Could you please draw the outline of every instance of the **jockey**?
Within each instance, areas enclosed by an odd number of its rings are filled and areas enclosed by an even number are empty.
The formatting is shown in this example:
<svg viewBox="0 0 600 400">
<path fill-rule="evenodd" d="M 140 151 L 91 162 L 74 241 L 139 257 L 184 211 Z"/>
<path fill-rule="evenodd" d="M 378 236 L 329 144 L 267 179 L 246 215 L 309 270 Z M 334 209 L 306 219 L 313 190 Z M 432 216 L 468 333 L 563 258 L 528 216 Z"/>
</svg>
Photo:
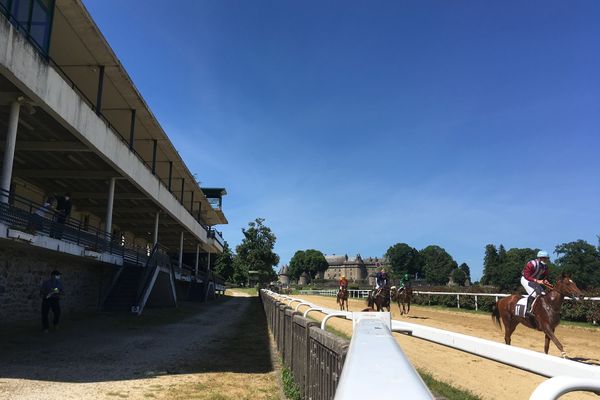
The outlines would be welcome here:
<svg viewBox="0 0 600 400">
<path fill-rule="evenodd" d="M 347 290 L 348 288 L 348 281 L 345 275 L 342 275 L 339 281 L 340 289 L 340 291 Z"/>
<path fill-rule="evenodd" d="M 381 268 L 380 273 L 379 271 L 376 275 L 375 284 L 375 296 L 377 296 L 381 290 L 383 288 L 387 286 L 388 284 L 388 276 L 384 268 Z"/>
<path fill-rule="evenodd" d="M 543 289 L 541 285 L 549 285 L 549 282 L 547 281 L 549 256 L 546 251 L 539 251 L 537 254 L 537 258 L 530 261 L 526 264 L 522 272 L 521 283 L 528 295 L 526 316 L 534 316 L 532 308 L 534 299 L 535 298 L 542 294 Z"/>
<path fill-rule="evenodd" d="M 400 286 L 398 292 L 401 293 L 405 288 L 409 284 L 410 278 L 408 273 L 405 273 L 403 277 L 401 278 L 400 282 Z"/>
</svg>

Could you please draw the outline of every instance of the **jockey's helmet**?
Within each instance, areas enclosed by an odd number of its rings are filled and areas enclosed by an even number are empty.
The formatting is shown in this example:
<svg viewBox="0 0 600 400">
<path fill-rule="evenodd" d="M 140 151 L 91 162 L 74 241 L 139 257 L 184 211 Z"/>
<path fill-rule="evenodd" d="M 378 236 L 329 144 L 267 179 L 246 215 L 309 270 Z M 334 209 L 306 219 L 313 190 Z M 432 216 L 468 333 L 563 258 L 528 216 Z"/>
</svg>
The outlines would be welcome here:
<svg viewBox="0 0 600 400">
<path fill-rule="evenodd" d="M 345 275 L 341 275 L 341 279 L 345 279 L 347 277 Z"/>
<path fill-rule="evenodd" d="M 542 250 L 537 253 L 537 258 L 549 258 L 548 252 Z"/>
</svg>

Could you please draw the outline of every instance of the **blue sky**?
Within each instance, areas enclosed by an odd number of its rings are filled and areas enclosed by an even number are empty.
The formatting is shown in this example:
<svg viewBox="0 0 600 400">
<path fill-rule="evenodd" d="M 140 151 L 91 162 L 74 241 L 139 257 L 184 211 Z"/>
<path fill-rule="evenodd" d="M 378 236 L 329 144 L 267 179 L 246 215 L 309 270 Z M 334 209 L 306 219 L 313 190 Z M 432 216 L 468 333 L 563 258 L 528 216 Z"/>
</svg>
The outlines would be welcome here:
<svg viewBox="0 0 600 400">
<path fill-rule="evenodd" d="M 600 230 L 600 71 L 600 3 L 595 1 L 342 1 L 228 0 L 163 2 L 159 1 L 83 0 L 91 14 L 192 172 L 197 173 L 203 186 L 228 188 L 223 207 L 230 224 L 220 228 L 233 248 L 242 240 L 241 228 L 257 217 L 263 217 L 278 238 L 275 250 L 286 264 L 297 249 L 316 248 L 327 254 L 382 256 L 391 245 L 402 241 L 420 250 L 433 243 L 445 248 L 458 263 L 467 262 L 476 281 L 481 277 L 485 244 L 502 244 L 506 247 L 535 247 L 553 251 L 556 244 L 582 239 L 595 244 Z"/>
</svg>

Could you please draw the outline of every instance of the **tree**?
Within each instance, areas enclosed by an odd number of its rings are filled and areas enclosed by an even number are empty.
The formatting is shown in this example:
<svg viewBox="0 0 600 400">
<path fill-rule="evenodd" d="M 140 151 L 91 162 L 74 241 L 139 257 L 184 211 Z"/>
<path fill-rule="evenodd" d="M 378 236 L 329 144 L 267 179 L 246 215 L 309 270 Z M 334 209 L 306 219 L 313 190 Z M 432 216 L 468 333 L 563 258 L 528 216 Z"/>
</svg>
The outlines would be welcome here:
<svg viewBox="0 0 600 400">
<path fill-rule="evenodd" d="M 501 243 L 498 250 L 498 255 L 497 260 L 498 258 L 498 263 L 500 264 L 504 262 L 506 257 L 506 250 L 505 248 Z"/>
<path fill-rule="evenodd" d="M 248 268 L 240 258 L 236 255 L 233 259 L 233 269 L 232 280 L 236 285 L 240 286 L 244 286 L 247 284 L 249 276 L 248 272 Z"/>
<path fill-rule="evenodd" d="M 288 268 L 288 273 L 291 280 L 297 280 L 300 276 L 305 270 L 305 260 L 304 262 L 305 255 L 304 251 L 299 250 L 295 252 L 294 256 L 290 260 Z"/>
<path fill-rule="evenodd" d="M 227 281 L 233 282 L 234 269 L 233 262 L 234 256 L 226 240 L 223 247 L 223 252 L 217 256 L 215 262 L 214 267 L 214 271 L 223 278 Z"/>
<path fill-rule="evenodd" d="M 538 249 L 524 248 L 512 248 L 507 251 L 503 262 L 497 266 L 497 273 L 493 275 L 493 280 L 489 283 L 496 286 L 503 291 L 514 291 L 521 288 L 520 280 L 524 266 L 530 260 L 536 258 Z"/>
<path fill-rule="evenodd" d="M 323 253 L 317 250 L 310 249 L 305 251 L 305 262 L 307 267 L 307 271 L 310 275 L 313 280 L 318 273 L 326 271 L 330 265 L 327 262 Z"/>
<path fill-rule="evenodd" d="M 469 266 L 465 263 L 462 263 L 458 268 L 464 272 L 465 276 L 465 280 L 471 281 L 470 270 Z"/>
<path fill-rule="evenodd" d="M 481 281 L 481 283 L 485 285 L 489 285 L 495 278 L 497 274 L 497 268 L 499 264 L 499 257 L 495 245 L 491 244 L 487 244 L 485 249 L 485 253 L 483 269 L 483 275 Z"/>
<path fill-rule="evenodd" d="M 244 236 L 242 241 L 236 248 L 235 264 L 238 271 L 249 273 L 256 273 L 259 283 L 266 283 L 274 280 L 277 278 L 273 267 L 279 263 L 279 256 L 272 251 L 276 241 L 276 237 L 268 227 L 263 224 L 264 219 L 258 217 L 254 222 L 250 222 L 247 229 L 241 229 Z"/>
<path fill-rule="evenodd" d="M 556 265 L 564 271 L 572 274 L 572 278 L 577 284 L 579 288 L 584 289 L 596 288 L 600 287 L 600 249 L 597 248 L 583 240 L 578 240 L 574 242 L 565 243 L 555 246 L 555 253 L 559 256 L 555 261 Z"/>
<path fill-rule="evenodd" d="M 418 250 L 415 249 L 404 243 L 398 243 L 388 248 L 385 257 L 390 264 L 391 274 L 394 279 L 402 276 L 406 273 L 414 277 L 416 273 L 422 273 L 424 261 Z"/>
<path fill-rule="evenodd" d="M 311 279 L 314 279 L 318 273 L 326 271 L 329 266 L 322 252 L 313 249 L 309 249 L 304 251 L 299 250 L 294 255 L 290 261 L 289 266 L 289 273 L 291 278 L 296 279 L 304 272 L 306 272 L 310 275 Z"/>
<path fill-rule="evenodd" d="M 457 264 L 451 256 L 441 247 L 434 245 L 430 245 L 419 252 L 424 260 L 424 272 L 426 281 L 433 284 L 447 284 L 451 273 L 457 266 Z"/>
<path fill-rule="evenodd" d="M 454 269 L 451 274 L 451 275 L 453 282 L 460 286 L 465 286 L 466 280 L 467 280 L 467 276 L 464 270 L 459 267 L 459 268 Z"/>
</svg>

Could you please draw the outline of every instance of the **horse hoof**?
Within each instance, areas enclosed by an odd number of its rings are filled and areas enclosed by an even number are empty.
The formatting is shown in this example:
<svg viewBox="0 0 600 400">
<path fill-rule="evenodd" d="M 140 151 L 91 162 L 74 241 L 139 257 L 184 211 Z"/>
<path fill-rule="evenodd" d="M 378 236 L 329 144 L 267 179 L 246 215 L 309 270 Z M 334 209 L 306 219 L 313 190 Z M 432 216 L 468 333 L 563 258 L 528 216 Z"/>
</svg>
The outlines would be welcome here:
<svg viewBox="0 0 600 400">
<path fill-rule="evenodd" d="M 565 359 L 567 358 L 567 353 L 563 351 L 562 353 L 561 351 L 561 357 Z"/>
</svg>

